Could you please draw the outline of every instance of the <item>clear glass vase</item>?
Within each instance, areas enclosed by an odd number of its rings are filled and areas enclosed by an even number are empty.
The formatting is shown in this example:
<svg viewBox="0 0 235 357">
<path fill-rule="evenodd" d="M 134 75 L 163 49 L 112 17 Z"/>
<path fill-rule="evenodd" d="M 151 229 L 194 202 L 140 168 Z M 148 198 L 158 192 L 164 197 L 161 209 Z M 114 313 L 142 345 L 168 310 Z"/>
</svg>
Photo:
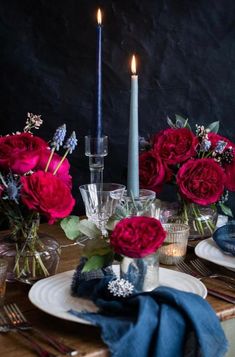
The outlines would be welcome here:
<svg viewBox="0 0 235 357">
<path fill-rule="evenodd" d="M 208 206 L 203 206 L 193 203 L 188 203 L 184 205 L 182 213 L 184 223 L 188 224 L 190 228 L 189 239 L 197 239 L 211 237 L 216 228 L 216 225 L 218 217 L 218 213 L 216 208 L 214 205 Z"/>
<path fill-rule="evenodd" d="M 138 198 L 128 196 L 128 195 L 127 191 L 125 191 L 122 199 L 117 211 L 116 212 L 117 216 L 119 213 L 120 217 L 119 218 L 129 217 L 134 216 L 151 216 L 152 214 L 152 203 L 156 197 L 156 193 L 153 191 L 145 189 L 140 189 Z"/>
<path fill-rule="evenodd" d="M 150 291 L 158 287 L 159 283 L 159 255 L 157 251 L 156 253 L 148 255 L 142 258 L 132 258 L 124 256 L 120 264 L 120 277 L 132 283 L 134 287 L 136 292 Z"/>
<path fill-rule="evenodd" d="M 22 226 L 21 237 L 19 234 L 19 229 L 13 226 L 11 232 L 7 235 L 2 236 L 0 240 L 0 258 L 7 259 L 8 263 L 7 281 L 13 281 L 17 280 L 26 283 L 31 284 L 40 279 L 47 277 L 56 273 L 60 258 L 60 245 L 51 237 L 44 233 L 38 233 L 39 223 L 39 219 L 33 219 L 24 223 L 24 231 Z"/>
</svg>

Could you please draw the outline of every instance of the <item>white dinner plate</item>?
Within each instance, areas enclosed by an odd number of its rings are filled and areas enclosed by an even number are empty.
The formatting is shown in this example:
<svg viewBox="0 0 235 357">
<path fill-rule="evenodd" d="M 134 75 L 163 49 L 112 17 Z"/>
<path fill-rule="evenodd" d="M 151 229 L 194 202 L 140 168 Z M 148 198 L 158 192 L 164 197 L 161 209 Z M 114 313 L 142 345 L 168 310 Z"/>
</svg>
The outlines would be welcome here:
<svg viewBox="0 0 235 357">
<path fill-rule="evenodd" d="M 197 244 L 195 248 L 195 254 L 199 257 L 231 270 L 235 271 L 235 257 L 231 255 L 223 253 L 223 252 L 217 245 L 213 238 L 209 238 L 204 240 Z"/>
<path fill-rule="evenodd" d="M 74 270 L 72 270 L 43 279 L 35 283 L 29 291 L 29 299 L 38 308 L 47 313 L 56 317 L 85 324 L 91 324 L 87 321 L 77 317 L 67 312 L 70 308 L 78 311 L 85 310 L 92 312 L 97 312 L 97 307 L 89 300 L 71 296 L 70 291 L 71 283 Z M 160 286 L 166 286 L 175 288 L 180 290 L 197 294 L 206 299 L 207 290 L 204 284 L 196 278 L 186 274 L 168 269 L 160 268 L 159 271 Z"/>
</svg>

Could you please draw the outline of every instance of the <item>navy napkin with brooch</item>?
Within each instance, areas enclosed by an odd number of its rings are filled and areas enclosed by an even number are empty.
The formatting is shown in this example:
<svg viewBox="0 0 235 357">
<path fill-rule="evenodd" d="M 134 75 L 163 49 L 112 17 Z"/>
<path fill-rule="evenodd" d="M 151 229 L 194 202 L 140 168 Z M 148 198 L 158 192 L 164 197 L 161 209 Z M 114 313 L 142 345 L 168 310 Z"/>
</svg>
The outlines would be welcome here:
<svg viewBox="0 0 235 357">
<path fill-rule="evenodd" d="M 184 292 L 168 287 L 160 287 L 150 292 L 137 293 L 125 298 L 118 298 L 111 295 L 107 288 L 108 282 L 113 278 L 111 270 L 101 270 L 100 274 L 104 276 L 100 278 L 89 279 L 89 274 L 84 280 L 79 266 L 72 283 L 72 294 L 85 297 L 87 291 L 89 296 L 99 308 L 99 313 L 80 312 L 73 310 L 69 312 L 92 323 L 101 328 L 101 335 L 103 340 L 108 346 L 113 357 L 178 357 L 185 356 L 220 357 L 224 356 L 228 348 L 228 344 L 218 318 L 208 302 L 196 294 Z"/>
</svg>

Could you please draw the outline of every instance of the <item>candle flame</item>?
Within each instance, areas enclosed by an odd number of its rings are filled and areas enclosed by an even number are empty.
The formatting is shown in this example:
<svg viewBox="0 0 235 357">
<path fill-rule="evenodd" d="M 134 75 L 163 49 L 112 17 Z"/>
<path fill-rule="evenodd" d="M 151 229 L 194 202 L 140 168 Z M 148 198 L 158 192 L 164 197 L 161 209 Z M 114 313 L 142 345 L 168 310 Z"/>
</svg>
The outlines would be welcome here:
<svg viewBox="0 0 235 357">
<path fill-rule="evenodd" d="M 97 12 L 97 21 L 100 26 L 102 23 L 102 14 L 100 8 L 99 8 Z"/>
<path fill-rule="evenodd" d="M 132 75 L 133 73 L 135 76 L 136 72 L 136 59 L 134 54 L 132 57 L 131 66 Z"/>
</svg>

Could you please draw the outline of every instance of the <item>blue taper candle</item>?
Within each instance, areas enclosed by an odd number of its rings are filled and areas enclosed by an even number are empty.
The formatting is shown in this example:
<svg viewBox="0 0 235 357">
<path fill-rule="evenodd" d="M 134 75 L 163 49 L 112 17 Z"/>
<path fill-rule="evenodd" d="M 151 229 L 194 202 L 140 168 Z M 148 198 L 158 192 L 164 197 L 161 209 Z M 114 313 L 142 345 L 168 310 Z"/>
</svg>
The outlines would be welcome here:
<svg viewBox="0 0 235 357">
<path fill-rule="evenodd" d="M 128 171 L 127 186 L 127 190 L 128 196 L 133 196 L 138 199 L 139 195 L 139 151 L 138 128 L 138 77 L 136 74 L 136 61 L 135 56 L 132 57 L 131 68 L 132 72 L 131 81 L 131 90 L 130 111 L 129 132 L 128 155 Z"/>
<path fill-rule="evenodd" d="M 97 14 L 97 43 L 96 64 L 96 95 L 96 114 L 95 133 L 95 137 L 99 137 L 103 135 L 102 111 L 102 14 L 100 9 L 98 9 Z"/>
</svg>

